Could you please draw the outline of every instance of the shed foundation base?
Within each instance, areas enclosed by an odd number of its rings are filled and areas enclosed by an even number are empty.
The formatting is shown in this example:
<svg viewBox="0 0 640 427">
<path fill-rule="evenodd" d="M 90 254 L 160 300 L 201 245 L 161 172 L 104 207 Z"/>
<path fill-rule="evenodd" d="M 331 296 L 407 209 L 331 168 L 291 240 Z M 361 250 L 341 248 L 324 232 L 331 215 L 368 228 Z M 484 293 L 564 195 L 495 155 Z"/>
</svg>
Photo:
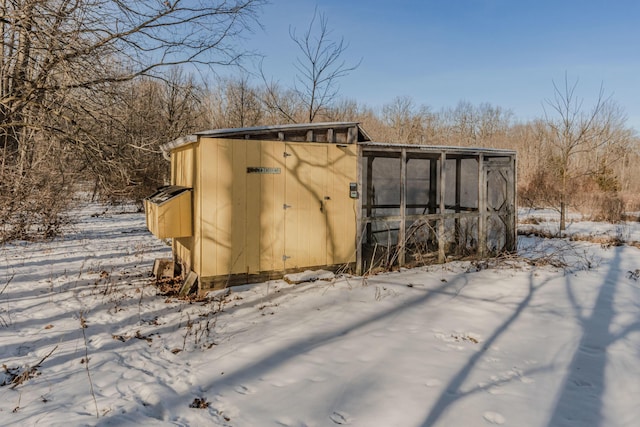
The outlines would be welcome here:
<svg viewBox="0 0 640 427">
<path fill-rule="evenodd" d="M 284 278 L 285 274 L 298 273 L 308 270 L 317 270 L 321 269 L 333 272 L 342 271 L 355 271 L 355 263 L 349 264 L 343 264 L 327 266 L 309 266 L 300 268 L 288 269 L 280 271 L 271 271 L 252 274 L 234 274 L 222 276 L 212 276 L 200 278 L 198 282 L 198 289 L 199 293 L 214 290 L 222 289 L 233 286 L 237 286 L 247 284 L 258 283 L 270 280 L 276 280 Z"/>
</svg>

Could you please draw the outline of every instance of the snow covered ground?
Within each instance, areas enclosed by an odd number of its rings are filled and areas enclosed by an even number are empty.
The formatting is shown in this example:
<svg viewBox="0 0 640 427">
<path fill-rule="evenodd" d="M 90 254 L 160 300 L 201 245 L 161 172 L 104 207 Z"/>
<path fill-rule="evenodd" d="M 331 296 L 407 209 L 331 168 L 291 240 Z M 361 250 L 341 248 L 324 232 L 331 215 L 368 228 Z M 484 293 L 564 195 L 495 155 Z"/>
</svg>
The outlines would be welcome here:
<svg viewBox="0 0 640 427">
<path fill-rule="evenodd" d="M 170 248 L 146 232 L 143 214 L 106 212 L 98 206 L 88 206 L 67 236 L 50 243 L 17 243 L 0 247 L 0 385 L 0 425 L 71 425 L 372 426 L 638 426 L 640 410 L 640 250 L 636 247 L 520 237 L 521 254 L 538 259 L 537 266 L 519 259 L 477 263 L 459 262 L 361 278 L 349 277 L 291 285 L 281 280 L 237 288 L 200 303 L 180 301 L 161 296 L 148 277 L 154 258 L 170 256 Z M 574 223 L 570 227 L 596 233 L 609 226 Z M 631 238 L 640 231 L 638 223 L 624 224 Z"/>
<path fill-rule="evenodd" d="M 634 244 L 640 244 L 640 222 L 627 222 L 613 223 L 586 221 L 581 219 L 582 215 L 573 213 L 568 215 L 565 235 L 571 236 L 576 239 L 582 239 L 589 238 L 593 241 L 605 236 Z M 545 232 L 549 234 L 557 234 L 559 230 L 559 213 L 552 210 L 542 210 L 526 209 L 522 208 L 519 213 L 519 218 L 526 224 L 521 224 L 520 230 L 536 230 Z M 637 212 L 629 216 L 640 218 Z"/>
</svg>

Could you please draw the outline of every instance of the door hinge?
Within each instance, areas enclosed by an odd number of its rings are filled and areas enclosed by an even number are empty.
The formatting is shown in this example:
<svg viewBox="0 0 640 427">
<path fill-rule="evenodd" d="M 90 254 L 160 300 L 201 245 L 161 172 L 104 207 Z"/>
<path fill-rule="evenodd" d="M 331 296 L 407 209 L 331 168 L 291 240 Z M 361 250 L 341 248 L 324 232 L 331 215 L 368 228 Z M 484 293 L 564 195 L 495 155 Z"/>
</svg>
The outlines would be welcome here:
<svg viewBox="0 0 640 427">
<path fill-rule="evenodd" d="M 285 255 L 282 256 L 282 261 L 285 262 L 292 257 Z"/>
<path fill-rule="evenodd" d="M 289 153 L 288 154 L 285 150 L 285 152 L 283 152 L 283 157 L 285 157 L 285 158 L 293 155 Z"/>
<path fill-rule="evenodd" d="M 291 205 L 283 204 L 283 209 L 285 209 L 285 210 L 292 207 Z"/>
</svg>

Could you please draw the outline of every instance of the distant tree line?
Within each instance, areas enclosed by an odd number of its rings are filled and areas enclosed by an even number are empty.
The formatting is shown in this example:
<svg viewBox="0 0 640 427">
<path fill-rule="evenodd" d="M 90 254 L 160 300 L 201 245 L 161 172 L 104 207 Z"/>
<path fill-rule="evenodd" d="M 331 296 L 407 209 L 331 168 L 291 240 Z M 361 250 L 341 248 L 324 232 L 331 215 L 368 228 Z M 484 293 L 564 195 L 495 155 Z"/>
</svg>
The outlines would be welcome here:
<svg viewBox="0 0 640 427">
<path fill-rule="evenodd" d="M 188 0 L 183 1 L 55 0 L 0 0 L 0 27 L 3 55 L 0 59 L 0 241 L 52 237 L 60 232 L 77 197 L 87 197 L 112 203 L 139 201 L 169 180 L 169 166 L 159 149 L 160 144 L 199 130 L 316 121 L 358 121 L 375 140 L 399 143 L 507 148 L 518 150 L 518 196 L 522 206 L 555 207 L 561 212 L 564 227 L 567 208 L 573 208 L 605 220 L 618 220 L 626 210 L 640 210 L 639 138 L 625 123 L 623 111 L 602 90 L 593 107 L 585 106 L 577 94 L 577 82 L 568 79 L 552 87 L 540 119 L 519 122 L 510 110 L 488 104 L 474 105 L 463 100 L 453 107 L 436 110 L 406 97 L 397 97 L 379 109 L 339 97 L 338 79 L 358 66 L 341 60 L 348 45 L 330 37 L 325 16 L 315 14 L 307 30 L 300 35 L 294 30 L 289 31 L 295 48 L 299 49 L 296 81 L 289 87 L 273 81 L 262 68 L 254 74 L 240 70 L 233 76 L 204 82 L 194 71 L 194 65 L 234 65 L 241 55 L 231 42 L 239 33 L 259 24 L 255 20 L 261 0 L 210 1 Z M 203 26 L 212 30 L 203 34 Z"/>
</svg>

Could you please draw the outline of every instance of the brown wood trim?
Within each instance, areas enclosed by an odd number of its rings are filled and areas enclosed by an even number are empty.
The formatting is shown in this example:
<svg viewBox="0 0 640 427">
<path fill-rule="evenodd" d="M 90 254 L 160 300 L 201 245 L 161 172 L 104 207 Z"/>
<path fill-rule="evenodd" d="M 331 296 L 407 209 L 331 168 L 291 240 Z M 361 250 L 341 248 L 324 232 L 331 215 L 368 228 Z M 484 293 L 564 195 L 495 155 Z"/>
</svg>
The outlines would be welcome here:
<svg viewBox="0 0 640 427">
<path fill-rule="evenodd" d="M 322 269 L 334 272 L 339 270 L 354 271 L 357 264 L 353 263 L 342 264 L 327 266 L 314 266 L 299 268 L 288 269 L 279 271 L 268 271 L 252 274 L 243 273 L 220 276 L 212 276 L 199 278 L 198 285 L 198 289 L 199 293 L 247 284 L 258 283 L 270 280 L 275 280 L 282 279 L 286 274 L 302 272 L 308 270 L 317 270 Z"/>
</svg>

